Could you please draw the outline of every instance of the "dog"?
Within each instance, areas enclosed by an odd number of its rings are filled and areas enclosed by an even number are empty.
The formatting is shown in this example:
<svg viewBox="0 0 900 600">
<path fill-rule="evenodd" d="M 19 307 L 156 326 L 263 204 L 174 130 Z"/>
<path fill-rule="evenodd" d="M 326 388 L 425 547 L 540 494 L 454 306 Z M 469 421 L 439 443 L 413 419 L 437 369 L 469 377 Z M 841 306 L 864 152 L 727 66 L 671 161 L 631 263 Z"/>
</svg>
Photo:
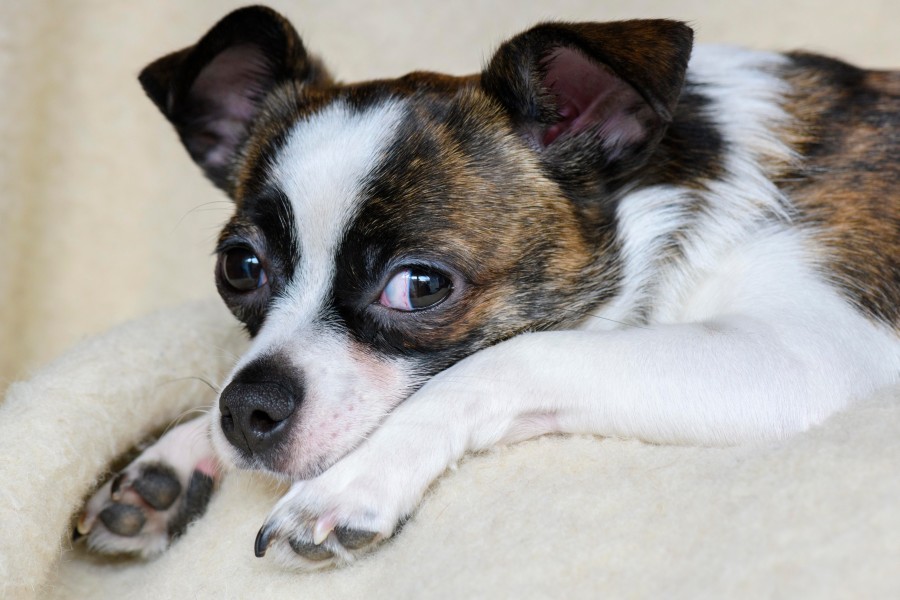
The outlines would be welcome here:
<svg viewBox="0 0 900 600">
<path fill-rule="evenodd" d="M 347 563 L 391 536 L 416 507 L 429 485 L 464 454 L 549 433 L 585 433 L 665 444 L 728 445 L 783 438 L 814 426 L 858 397 L 900 380 L 900 72 L 870 72 L 824 56 L 694 46 L 691 28 L 671 20 L 540 24 L 502 44 L 481 73 L 464 78 L 417 71 L 393 80 L 338 84 L 283 17 L 265 7 L 249 7 L 227 15 L 195 45 L 163 57 L 144 69 L 139 81 L 208 178 L 234 200 L 235 212 L 219 237 L 216 276 L 219 294 L 253 339 L 207 416 L 174 427 L 89 499 L 75 531 L 96 551 L 149 556 L 164 550 L 204 509 L 225 467 L 264 470 L 292 482 L 256 536 L 255 552 L 304 569 Z"/>
</svg>

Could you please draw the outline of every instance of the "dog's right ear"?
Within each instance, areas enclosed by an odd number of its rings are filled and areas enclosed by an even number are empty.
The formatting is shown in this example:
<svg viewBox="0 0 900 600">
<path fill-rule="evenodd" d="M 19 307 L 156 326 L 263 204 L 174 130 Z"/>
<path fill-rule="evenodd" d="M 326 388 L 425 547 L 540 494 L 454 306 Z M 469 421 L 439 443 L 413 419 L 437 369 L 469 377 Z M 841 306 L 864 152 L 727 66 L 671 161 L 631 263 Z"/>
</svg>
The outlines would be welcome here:
<svg viewBox="0 0 900 600">
<path fill-rule="evenodd" d="M 267 94 L 280 83 L 292 80 L 309 86 L 323 86 L 331 83 L 330 77 L 317 59 L 308 55 L 298 34 L 286 19 L 271 9 L 255 6 L 236 10 L 217 23 L 196 45 L 162 57 L 145 68 L 138 77 L 146 93 L 174 126 L 192 158 L 218 187 L 229 192 L 233 160 L 248 137 L 253 123 Z"/>
</svg>

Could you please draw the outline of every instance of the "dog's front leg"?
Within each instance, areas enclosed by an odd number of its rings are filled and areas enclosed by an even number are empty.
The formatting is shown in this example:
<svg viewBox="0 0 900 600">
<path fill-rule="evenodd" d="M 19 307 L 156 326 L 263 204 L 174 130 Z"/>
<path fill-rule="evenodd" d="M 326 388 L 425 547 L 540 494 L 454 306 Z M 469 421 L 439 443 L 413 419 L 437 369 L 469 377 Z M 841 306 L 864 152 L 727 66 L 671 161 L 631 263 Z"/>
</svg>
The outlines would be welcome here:
<svg viewBox="0 0 900 600">
<path fill-rule="evenodd" d="M 358 448 L 315 479 L 296 482 L 274 509 L 257 538 L 257 554 L 269 548 L 284 562 L 312 566 L 348 560 L 374 542 L 390 536 L 398 523 L 412 512 L 431 483 L 466 452 L 550 432 L 590 433 L 666 443 L 729 444 L 782 436 L 808 427 L 843 405 L 853 393 L 862 393 L 896 375 L 896 353 L 874 363 L 871 356 L 880 351 L 875 333 L 848 338 L 840 327 L 825 332 L 810 327 L 810 319 L 786 318 L 778 323 L 741 316 L 706 322 L 604 332 L 570 331 L 525 334 L 473 355 L 440 374 L 402 404 Z"/>
</svg>

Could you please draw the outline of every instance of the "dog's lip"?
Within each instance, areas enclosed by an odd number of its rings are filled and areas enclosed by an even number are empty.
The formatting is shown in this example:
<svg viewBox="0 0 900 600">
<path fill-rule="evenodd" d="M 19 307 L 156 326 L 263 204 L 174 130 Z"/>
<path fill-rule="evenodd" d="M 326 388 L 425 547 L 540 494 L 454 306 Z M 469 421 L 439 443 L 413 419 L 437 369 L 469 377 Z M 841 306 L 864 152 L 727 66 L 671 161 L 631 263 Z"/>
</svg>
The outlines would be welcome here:
<svg viewBox="0 0 900 600">
<path fill-rule="evenodd" d="M 235 449 L 229 452 L 228 460 L 236 469 L 264 473 L 284 483 L 289 484 L 298 481 L 313 479 L 325 471 L 327 467 L 322 467 L 320 463 L 312 464 L 300 471 L 295 471 L 284 466 L 267 464 L 259 458 L 254 456 L 246 456 Z M 329 466 L 333 464 L 338 460 L 328 461 Z M 285 463 L 284 459 L 280 462 Z"/>
</svg>

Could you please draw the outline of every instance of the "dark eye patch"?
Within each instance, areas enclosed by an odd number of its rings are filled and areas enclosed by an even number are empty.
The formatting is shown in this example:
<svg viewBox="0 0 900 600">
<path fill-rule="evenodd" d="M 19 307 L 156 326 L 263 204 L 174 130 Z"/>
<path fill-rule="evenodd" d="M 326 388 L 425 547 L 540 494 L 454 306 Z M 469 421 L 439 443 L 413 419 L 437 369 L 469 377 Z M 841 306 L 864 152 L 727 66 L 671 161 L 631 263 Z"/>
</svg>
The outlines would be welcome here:
<svg viewBox="0 0 900 600">
<path fill-rule="evenodd" d="M 282 292 L 294 276 L 299 259 L 299 246 L 292 207 L 286 195 L 275 188 L 268 188 L 264 193 L 243 198 L 237 203 L 238 211 L 222 231 L 218 247 L 219 263 L 216 272 L 218 290 L 231 311 L 244 324 L 251 335 L 255 335 L 262 326 L 272 299 Z"/>
<path fill-rule="evenodd" d="M 275 186 L 270 186 L 261 193 L 244 199 L 240 202 L 237 217 L 257 230 L 264 241 L 269 262 L 277 264 L 281 276 L 289 279 L 293 277 L 299 259 L 300 247 L 293 209 L 290 201 L 286 194 Z"/>
</svg>

